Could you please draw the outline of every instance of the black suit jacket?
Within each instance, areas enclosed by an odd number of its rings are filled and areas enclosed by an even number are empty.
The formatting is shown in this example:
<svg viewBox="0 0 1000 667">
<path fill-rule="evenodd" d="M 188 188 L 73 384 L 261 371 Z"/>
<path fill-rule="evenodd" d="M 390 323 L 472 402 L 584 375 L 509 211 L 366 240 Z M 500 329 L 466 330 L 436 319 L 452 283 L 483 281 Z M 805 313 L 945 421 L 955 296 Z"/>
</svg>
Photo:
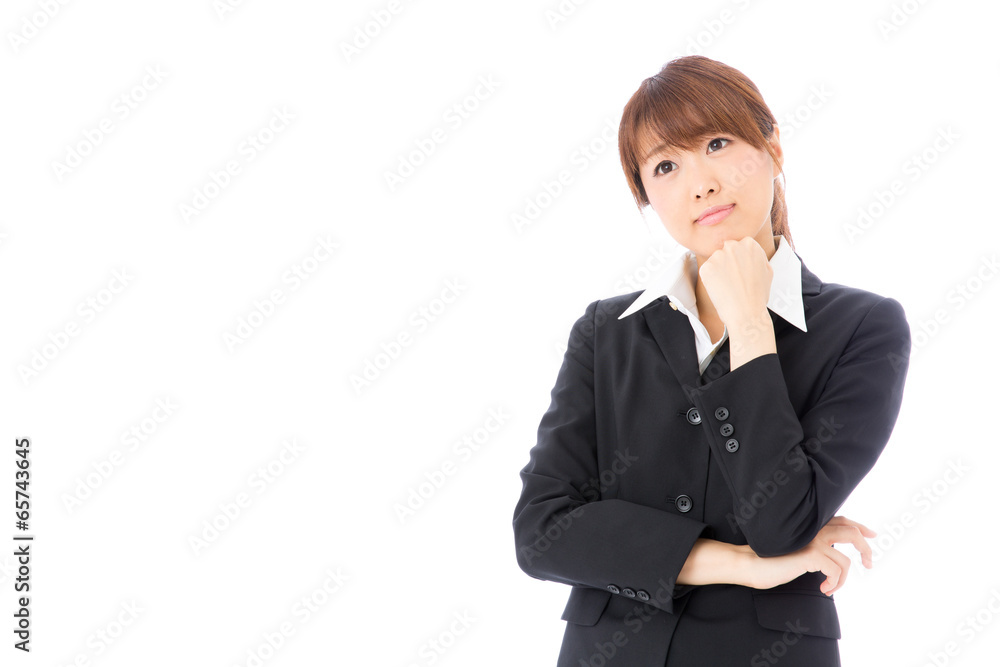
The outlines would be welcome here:
<svg viewBox="0 0 1000 667">
<path fill-rule="evenodd" d="M 875 463 L 890 437 L 901 403 L 911 343 L 909 326 L 900 302 L 864 290 L 822 281 L 802 263 L 802 287 L 807 333 L 771 312 L 778 352 L 759 356 L 730 372 L 728 339 L 700 376 L 693 332 L 688 318 L 663 297 L 623 320 L 617 319 L 640 292 L 594 301 L 573 325 L 564 359 L 527 464 L 520 473 L 524 486 L 513 516 L 517 562 L 529 576 L 573 586 L 563 617 L 568 623 L 559 664 L 574 664 L 594 654 L 593 637 L 611 636 L 638 604 L 659 615 L 656 628 L 648 627 L 617 650 L 623 665 L 662 664 L 691 586 L 678 585 L 675 580 L 697 538 L 706 537 L 734 544 L 748 544 L 761 557 L 789 554 L 807 545 L 833 516 Z M 767 591 L 751 589 L 758 627 L 784 631 L 786 619 L 800 617 L 813 636 L 841 638 L 834 600 L 818 591 L 825 575 L 815 571 Z M 603 627 L 596 635 L 587 628 Z"/>
</svg>

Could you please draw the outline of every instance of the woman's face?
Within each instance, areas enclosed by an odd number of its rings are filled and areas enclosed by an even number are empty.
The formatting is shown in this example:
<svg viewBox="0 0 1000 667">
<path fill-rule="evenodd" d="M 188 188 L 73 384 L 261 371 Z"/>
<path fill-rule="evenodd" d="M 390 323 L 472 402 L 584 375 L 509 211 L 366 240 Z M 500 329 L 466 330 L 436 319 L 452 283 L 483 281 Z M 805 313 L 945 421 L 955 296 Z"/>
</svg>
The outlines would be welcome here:
<svg viewBox="0 0 1000 667">
<path fill-rule="evenodd" d="M 770 141 L 779 159 L 776 165 L 766 150 L 758 149 L 732 134 L 713 134 L 702 138 L 698 149 L 691 151 L 663 148 L 653 151 L 640 166 L 641 180 L 652 207 L 671 236 L 680 244 L 696 254 L 699 266 L 728 239 L 738 240 L 747 236 L 754 237 L 770 256 L 775 248 L 770 224 L 770 212 L 773 200 L 774 178 L 779 175 L 779 167 L 783 159 L 776 129 Z M 717 206 L 732 206 L 727 215 L 715 221 L 696 222 L 706 209 Z"/>
</svg>

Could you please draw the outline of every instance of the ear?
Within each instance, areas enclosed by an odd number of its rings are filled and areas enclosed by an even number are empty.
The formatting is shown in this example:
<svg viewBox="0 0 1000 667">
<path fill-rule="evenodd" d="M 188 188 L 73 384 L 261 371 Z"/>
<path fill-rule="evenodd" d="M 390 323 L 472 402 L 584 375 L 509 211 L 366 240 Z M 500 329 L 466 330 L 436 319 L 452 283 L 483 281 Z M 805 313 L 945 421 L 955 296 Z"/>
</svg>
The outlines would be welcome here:
<svg viewBox="0 0 1000 667">
<path fill-rule="evenodd" d="M 776 178 L 780 175 L 780 169 L 783 164 L 783 154 L 779 138 L 780 130 L 777 124 L 774 124 L 772 136 L 768 140 L 772 147 L 777 158 L 773 171 L 773 177 Z"/>
</svg>

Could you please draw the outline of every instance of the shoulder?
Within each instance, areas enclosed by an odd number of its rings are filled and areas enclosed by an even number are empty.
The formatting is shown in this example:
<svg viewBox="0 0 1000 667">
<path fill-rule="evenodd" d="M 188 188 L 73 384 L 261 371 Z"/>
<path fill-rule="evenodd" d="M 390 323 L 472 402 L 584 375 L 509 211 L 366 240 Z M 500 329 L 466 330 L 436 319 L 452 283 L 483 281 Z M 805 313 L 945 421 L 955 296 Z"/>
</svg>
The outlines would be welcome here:
<svg viewBox="0 0 1000 667">
<path fill-rule="evenodd" d="M 572 349 L 593 349 L 610 345 L 617 347 L 628 347 L 632 341 L 646 329 L 647 325 L 643 314 L 662 307 L 667 297 L 661 296 L 637 311 L 622 319 L 618 319 L 644 291 L 640 290 L 626 294 L 609 296 L 589 302 L 578 317 L 570 332 L 568 347 Z"/>
<path fill-rule="evenodd" d="M 887 296 L 872 291 L 853 286 L 846 285 L 834 282 L 818 281 L 818 289 L 816 295 L 822 304 L 839 306 L 852 305 L 859 307 L 872 306 Z M 808 296 L 805 290 L 803 295 Z"/>
<path fill-rule="evenodd" d="M 608 317 L 617 321 L 620 315 L 626 311 L 630 305 L 638 299 L 643 293 L 643 289 L 630 293 L 603 298 L 593 302 L 590 306 L 594 307 L 595 317 L 600 316 Z M 667 298 L 664 295 L 646 305 L 646 308 Z M 626 318 L 623 322 L 631 318 Z"/>
<path fill-rule="evenodd" d="M 865 326 L 888 326 L 898 330 L 908 329 L 905 311 L 901 303 L 893 297 L 865 289 L 832 282 L 819 282 L 819 289 L 815 295 L 803 294 L 803 298 L 808 307 L 806 315 L 808 321 L 815 318 L 821 318 L 828 322 L 836 321 L 844 325 L 854 325 L 856 329 Z"/>
<path fill-rule="evenodd" d="M 578 321 L 579 327 L 587 324 L 594 326 L 601 326 L 612 322 L 615 329 L 631 328 L 638 322 L 642 322 L 641 312 L 655 307 L 667 299 L 666 295 L 659 297 L 624 319 L 619 319 L 622 314 L 639 298 L 643 290 L 602 298 L 590 302 L 585 308 Z"/>
</svg>

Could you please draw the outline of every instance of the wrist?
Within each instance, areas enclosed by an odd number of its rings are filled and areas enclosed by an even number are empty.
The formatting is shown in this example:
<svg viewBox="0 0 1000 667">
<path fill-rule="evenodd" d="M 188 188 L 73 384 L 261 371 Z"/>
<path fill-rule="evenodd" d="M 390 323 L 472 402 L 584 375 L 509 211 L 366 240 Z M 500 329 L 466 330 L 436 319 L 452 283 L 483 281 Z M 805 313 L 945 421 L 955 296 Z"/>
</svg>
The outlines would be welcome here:
<svg viewBox="0 0 1000 667">
<path fill-rule="evenodd" d="M 684 585 L 733 584 L 754 587 L 757 572 L 756 568 L 758 557 L 748 545 L 737 545 L 706 538 L 697 538 L 675 582 Z"/>
<path fill-rule="evenodd" d="M 773 322 L 766 308 L 761 314 L 754 318 L 747 318 L 739 321 L 730 332 L 730 369 L 733 370 L 755 358 L 777 352 Z"/>
<path fill-rule="evenodd" d="M 773 323 L 768 308 L 766 307 L 758 311 L 746 314 L 734 320 L 731 327 L 727 326 L 730 337 L 738 341 L 742 339 L 755 340 L 763 333 L 771 331 L 773 335 Z"/>
<path fill-rule="evenodd" d="M 749 545 L 729 545 L 729 567 L 726 569 L 732 574 L 732 581 L 728 583 L 754 588 L 756 587 L 755 570 L 756 562 L 759 558 Z"/>
</svg>

